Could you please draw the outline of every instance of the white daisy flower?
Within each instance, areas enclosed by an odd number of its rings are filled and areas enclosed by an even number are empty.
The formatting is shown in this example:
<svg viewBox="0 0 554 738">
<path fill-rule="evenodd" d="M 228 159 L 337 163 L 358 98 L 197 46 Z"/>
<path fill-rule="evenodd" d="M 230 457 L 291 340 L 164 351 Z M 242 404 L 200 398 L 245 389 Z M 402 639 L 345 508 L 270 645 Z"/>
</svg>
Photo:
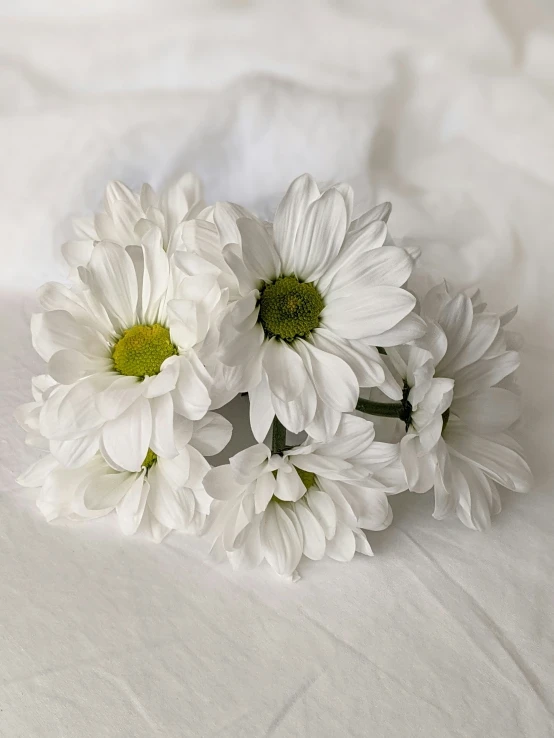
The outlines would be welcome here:
<svg viewBox="0 0 554 738">
<path fill-rule="evenodd" d="M 210 515 L 208 533 L 214 542 L 215 553 L 228 558 L 234 568 L 253 568 L 265 559 L 276 572 L 285 577 L 296 577 L 296 569 L 303 555 L 316 561 L 326 555 L 338 561 L 350 561 L 356 551 L 372 556 L 371 549 L 361 529 L 382 530 L 390 524 L 393 515 L 386 496 L 404 489 L 405 485 L 396 444 L 374 443 L 374 428 L 370 421 L 351 415 L 342 415 L 334 440 L 329 443 L 319 443 L 309 439 L 300 446 L 287 449 L 282 454 L 275 454 L 264 444 L 255 445 L 235 455 L 229 464 L 212 469 L 204 480 L 205 489 L 214 500 Z"/>
<path fill-rule="evenodd" d="M 158 543 L 172 530 L 195 534 L 201 533 L 212 501 L 203 488 L 203 480 L 210 467 L 204 456 L 220 452 L 229 441 L 232 429 L 229 422 L 216 413 L 208 413 L 202 420 L 191 423 L 189 438 L 181 436 L 178 454 L 172 460 L 159 457 L 150 448 L 143 460 L 140 471 L 133 472 L 113 469 L 99 453 L 78 468 L 64 468 L 51 453 L 42 458 L 17 480 L 21 485 L 27 487 L 41 487 L 36 504 L 48 521 L 62 518 L 78 522 L 103 516 L 115 510 L 122 532 L 127 535 L 135 534 L 142 520 L 154 540 Z"/>
<path fill-rule="evenodd" d="M 404 383 L 405 394 L 407 433 L 400 443 L 400 452 L 410 490 L 423 493 L 434 486 L 435 502 L 434 517 L 441 519 L 454 510 L 462 522 L 470 528 L 482 530 L 490 527 L 490 515 L 500 512 L 501 504 L 496 484 L 518 492 L 528 492 L 532 481 L 531 473 L 520 448 L 506 432 L 520 416 L 520 403 L 510 379 L 519 364 L 519 354 L 510 348 L 513 337 L 502 327 L 515 313 L 500 318 L 488 311 L 477 293 L 473 299 L 462 293 L 452 294 L 446 284 L 432 289 L 422 301 L 421 311 L 429 326 L 428 333 L 413 346 L 387 350 L 388 356 Z"/>
<path fill-rule="evenodd" d="M 385 244 L 390 204 L 380 205 L 355 220 L 351 219 L 353 192 L 348 185 L 339 184 L 321 193 L 313 179 L 305 174 L 292 183 L 276 212 L 272 232 L 253 216 L 236 220 L 241 245 L 226 245 L 223 255 L 237 278 L 240 296 L 222 322 L 222 362 L 243 368 L 244 390 L 249 390 L 252 427 L 256 440 L 264 440 L 274 415 L 292 432 L 306 431 L 314 438 L 323 441 L 335 434 L 342 413 L 355 409 L 360 387 L 380 387 L 394 399 L 400 399 L 399 388 L 388 384 L 387 372 L 375 347 L 397 345 L 423 334 L 422 320 L 411 313 L 416 299 L 401 287 L 411 274 L 413 261 L 403 249 Z"/>
<path fill-rule="evenodd" d="M 62 245 L 62 252 L 70 267 L 87 266 L 96 242 L 107 241 L 126 247 L 133 244 L 152 243 L 160 244 L 170 253 L 194 244 L 197 230 L 206 230 L 217 235 L 213 224 L 197 223 L 197 219 L 205 208 L 201 181 L 193 173 L 185 173 L 179 180 L 165 188 L 158 196 L 149 184 L 144 184 L 139 192 L 134 192 L 121 182 L 115 181 L 107 185 L 104 198 L 104 211 L 91 216 L 73 219 L 75 238 Z"/>
<path fill-rule="evenodd" d="M 104 241 L 95 246 L 88 266 L 78 268 L 82 284 L 71 289 L 59 284 L 46 284 L 40 292 L 39 298 L 45 312 L 33 316 L 31 325 L 34 348 L 48 364 L 48 373 L 57 383 L 46 390 L 38 421 L 38 430 L 50 443 L 50 452 L 63 466 L 76 467 L 91 459 L 99 449 L 110 466 L 139 472 L 148 449 L 165 458 L 178 456 L 178 437 L 190 433 L 190 423 L 203 417 L 210 407 L 212 380 L 202 360 L 202 354 L 210 355 L 219 339 L 214 321 L 226 299 L 213 275 L 188 276 L 178 269 L 160 245 L 124 247 Z"/>
</svg>

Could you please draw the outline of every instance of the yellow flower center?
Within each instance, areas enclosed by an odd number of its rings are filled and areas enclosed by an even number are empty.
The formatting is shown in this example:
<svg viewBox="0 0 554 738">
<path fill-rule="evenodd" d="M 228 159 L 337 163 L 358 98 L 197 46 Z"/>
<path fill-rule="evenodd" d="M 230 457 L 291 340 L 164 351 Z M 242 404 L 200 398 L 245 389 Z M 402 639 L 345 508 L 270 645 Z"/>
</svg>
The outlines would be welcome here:
<svg viewBox="0 0 554 738">
<path fill-rule="evenodd" d="M 157 454 L 149 448 L 145 458 L 142 463 L 142 467 L 148 470 L 157 460 Z"/>
<path fill-rule="evenodd" d="M 171 341 L 169 330 L 165 327 L 157 323 L 153 325 L 137 325 L 125 331 L 114 347 L 112 354 L 115 370 L 124 375 L 141 377 L 157 375 L 165 359 L 178 354 L 177 348 Z"/>
<path fill-rule="evenodd" d="M 267 337 L 276 337 L 289 342 L 299 337 L 306 338 L 311 331 L 319 326 L 319 317 L 324 307 L 324 301 L 315 286 L 308 282 L 301 282 L 293 276 L 279 277 L 274 283 L 268 284 L 262 289 L 259 304 L 259 319 Z"/>
</svg>

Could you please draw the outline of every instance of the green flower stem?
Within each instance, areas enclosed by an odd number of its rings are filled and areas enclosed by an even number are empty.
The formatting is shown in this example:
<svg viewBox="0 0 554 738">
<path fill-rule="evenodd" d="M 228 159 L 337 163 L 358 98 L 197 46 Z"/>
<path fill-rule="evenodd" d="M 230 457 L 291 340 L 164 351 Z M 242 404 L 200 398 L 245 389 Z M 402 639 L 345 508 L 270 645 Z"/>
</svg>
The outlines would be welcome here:
<svg viewBox="0 0 554 738">
<path fill-rule="evenodd" d="M 272 454 L 276 454 L 281 453 L 285 450 L 286 446 L 286 429 L 276 416 L 273 421 L 272 428 Z"/>
<path fill-rule="evenodd" d="M 396 402 L 386 403 L 376 402 L 366 399 L 360 397 L 357 402 L 356 409 L 367 414 L 384 417 L 405 418 L 406 408 L 402 402 Z"/>
</svg>

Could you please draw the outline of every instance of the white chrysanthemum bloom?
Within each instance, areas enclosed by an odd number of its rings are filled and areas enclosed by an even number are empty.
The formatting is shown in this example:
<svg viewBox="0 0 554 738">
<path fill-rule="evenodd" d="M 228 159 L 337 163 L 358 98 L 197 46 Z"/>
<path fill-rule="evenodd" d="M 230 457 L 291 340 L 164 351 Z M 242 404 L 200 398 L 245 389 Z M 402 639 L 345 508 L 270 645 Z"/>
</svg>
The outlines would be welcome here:
<svg viewBox="0 0 554 738">
<path fill-rule="evenodd" d="M 121 182 L 115 181 L 107 185 L 104 198 L 104 211 L 91 216 L 74 219 L 73 224 L 76 238 L 63 244 L 62 253 L 70 266 L 75 268 L 88 265 L 96 241 L 108 241 L 126 247 L 130 245 L 151 242 L 160 243 L 170 254 L 194 243 L 196 230 L 205 228 L 210 232 L 214 230 L 213 224 L 196 223 L 197 219 L 205 208 L 201 183 L 197 176 L 186 172 L 179 180 L 163 189 L 158 196 L 149 184 L 144 184 L 139 192 L 134 192 Z"/>
<path fill-rule="evenodd" d="M 212 501 L 204 489 L 203 480 L 210 467 L 204 456 L 219 453 L 229 441 L 232 429 L 229 422 L 216 413 L 208 413 L 202 420 L 191 423 L 189 437 L 181 435 L 178 454 L 172 459 L 161 458 L 149 449 L 142 463 L 141 470 L 135 472 L 113 469 L 99 453 L 78 468 L 64 468 L 51 453 L 42 458 L 17 480 L 23 487 L 40 487 L 37 505 L 48 521 L 62 518 L 77 521 L 92 519 L 116 511 L 121 531 L 128 536 L 134 534 L 143 520 L 154 541 L 159 542 L 172 530 L 195 534 L 201 533 Z"/>
<path fill-rule="evenodd" d="M 228 465 L 217 467 L 208 472 L 204 481 L 206 491 L 213 499 L 207 534 L 214 540 L 214 551 L 220 556 L 227 556 L 234 568 L 253 568 L 265 559 L 276 572 L 285 577 L 296 577 L 296 569 L 303 555 L 314 560 L 320 560 L 325 554 L 338 561 L 351 561 L 356 550 L 367 555 L 373 555 L 362 529 L 381 530 L 390 524 L 393 516 L 386 495 L 405 489 L 405 482 L 396 444 L 374 442 L 374 428 L 370 421 L 351 415 L 342 415 L 335 438 L 329 443 L 319 443 L 309 439 L 301 445 L 273 455 L 265 444 L 257 444 L 235 455 Z"/>
<path fill-rule="evenodd" d="M 490 526 L 490 515 L 500 512 L 501 504 L 496 484 L 518 492 L 528 492 L 532 480 L 529 468 L 522 455 L 522 450 L 506 432 L 520 415 L 520 400 L 511 383 L 512 375 L 519 363 L 519 354 L 510 348 L 512 337 L 503 327 L 514 313 L 500 318 L 488 311 L 477 295 L 472 299 L 463 293 L 452 294 L 445 284 L 431 290 L 422 301 L 421 311 L 429 326 L 428 333 L 413 346 L 387 350 L 389 357 L 404 383 L 407 406 L 407 433 L 400 443 L 400 452 L 410 490 L 423 493 L 434 486 L 435 502 L 434 517 L 441 519 L 453 510 L 469 528 L 483 530 Z"/>
<path fill-rule="evenodd" d="M 50 451 L 63 466 L 76 467 L 91 459 L 99 449 L 110 466 L 138 472 L 149 448 L 164 459 L 178 456 L 176 437 L 189 434 L 191 422 L 202 418 L 210 408 L 212 380 L 201 358 L 204 352 L 209 358 L 219 339 L 213 323 L 226 299 L 214 275 L 185 275 L 159 245 L 123 247 L 109 242 L 101 242 L 94 247 L 88 266 L 78 268 L 82 284 L 71 289 L 52 282 L 44 286 L 38 295 L 45 312 L 33 316 L 31 325 L 34 348 L 48 364 L 48 373 L 57 383 L 45 392 L 38 420 L 38 432 L 50 441 Z"/>
<path fill-rule="evenodd" d="M 387 383 L 387 374 L 375 346 L 391 346 L 412 340 L 423 334 L 422 320 L 411 313 L 416 299 L 401 287 L 411 274 L 413 262 L 404 249 L 385 245 L 390 204 L 380 205 L 355 220 L 351 219 L 353 192 L 348 185 L 339 184 L 321 193 L 313 179 L 306 174 L 293 181 L 276 212 L 272 232 L 253 216 L 236 220 L 241 245 L 227 245 L 222 253 L 237 278 L 241 296 L 231 307 L 222 324 L 222 362 L 243 368 L 243 389 L 249 391 L 251 424 L 256 440 L 264 440 L 274 415 L 292 432 L 306 431 L 314 438 L 322 441 L 334 435 L 342 413 L 355 409 L 360 387 L 379 387 L 394 399 L 400 399 L 399 387 Z"/>
</svg>

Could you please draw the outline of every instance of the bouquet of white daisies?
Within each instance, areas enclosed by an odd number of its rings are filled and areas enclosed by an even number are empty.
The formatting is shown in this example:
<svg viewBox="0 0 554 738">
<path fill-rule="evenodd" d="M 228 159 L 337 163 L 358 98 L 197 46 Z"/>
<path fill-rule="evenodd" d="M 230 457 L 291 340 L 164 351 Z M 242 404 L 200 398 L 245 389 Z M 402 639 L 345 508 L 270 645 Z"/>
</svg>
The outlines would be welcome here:
<svg viewBox="0 0 554 738">
<path fill-rule="evenodd" d="M 31 318 L 33 347 L 47 364 L 46 372 L 33 379 L 33 401 L 18 408 L 17 419 L 27 433 L 27 442 L 47 452 L 18 481 L 25 486 L 39 488 L 37 505 L 47 519 L 89 520 L 115 512 L 124 535 L 143 528 L 158 542 L 173 530 L 209 537 L 215 555 L 228 559 L 233 567 L 256 567 L 265 560 L 281 577 L 296 578 L 302 557 L 350 561 L 356 552 L 372 555 L 365 531 L 384 530 L 393 521 L 388 494 L 434 491 L 436 519 L 455 514 L 467 527 L 484 530 L 501 507 L 498 486 L 525 493 L 532 478 L 519 446 L 508 433 L 521 411 L 513 374 L 518 366 L 517 337 L 505 328 L 515 311 L 499 316 L 490 311 L 478 293 L 455 292 L 443 282 L 424 294 L 416 294 L 410 280 L 417 253 L 397 246 L 387 231 L 390 204 L 381 204 L 353 219 L 353 190 L 343 183 L 321 190 L 311 176 L 301 176 L 290 185 L 270 224 L 235 203 L 205 204 L 199 179 L 189 173 L 158 195 L 147 183 L 136 193 L 117 181 L 107 186 L 103 211 L 74 223 L 75 238 L 61 247 L 71 270 L 67 284 L 48 283 L 38 291 L 42 311 Z M 222 451 L 231 437 L 232 425 L 216 411 L 240 393 L 248 393 L 250 425 L 257 444 L 238 452 L 226 465 L 214 467 L 205 459 Z M 390 418 L 380 424 L 381 441 L 370 417 Z M 288 444 L 287 431 L 304 438 L 298 445 Z"/>
</svg>

